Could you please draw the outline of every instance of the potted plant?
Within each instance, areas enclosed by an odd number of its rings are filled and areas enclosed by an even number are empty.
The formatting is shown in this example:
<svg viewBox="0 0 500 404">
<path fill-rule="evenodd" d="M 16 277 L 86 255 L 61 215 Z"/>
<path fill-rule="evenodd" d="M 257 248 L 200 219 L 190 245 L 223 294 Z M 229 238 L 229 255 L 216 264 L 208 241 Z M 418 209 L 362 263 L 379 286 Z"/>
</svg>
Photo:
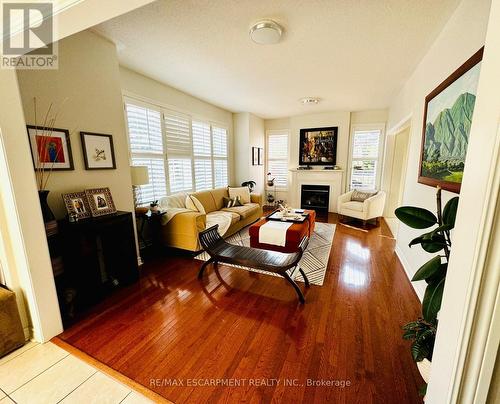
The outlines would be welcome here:
<svg viewBox="0 0 500 404">
<path fill-rule="evenodd" d="M 256 182 L 251 180 L 250 181 L 246 181 L 241 184 L 241 186 L 247 186 L 249 188 L 249 192 L 252 193 L 254 186 L 255 188 Z"/>
<path fill-rule="evenodd" d="M 398 219 L 408 226 L 417 229 L 432 229 L 410 241 L 409 246 L 418 245 L 428 253 L 439 253 L 419 268 L 411 280 L 416 281 L 424 280 L 427 284 L 422 303 L 422 317 L 405 325 L 403 338 L 412 340 L 412 355 L 426 383 L 428 382 L 431 361 L 438 321 L 438 315 L 441 305 L 450 253 L 451 245 L 451 238 L 450 231 L 454 228 L 459 199 L 458 197 L 451 198 L 442 210 L 441 189 L 438 185 L 436 196 L 436 215 L 428 210 L 420 207 L 404 206 L 396 209 L 395 213 Z"/>
</svg>

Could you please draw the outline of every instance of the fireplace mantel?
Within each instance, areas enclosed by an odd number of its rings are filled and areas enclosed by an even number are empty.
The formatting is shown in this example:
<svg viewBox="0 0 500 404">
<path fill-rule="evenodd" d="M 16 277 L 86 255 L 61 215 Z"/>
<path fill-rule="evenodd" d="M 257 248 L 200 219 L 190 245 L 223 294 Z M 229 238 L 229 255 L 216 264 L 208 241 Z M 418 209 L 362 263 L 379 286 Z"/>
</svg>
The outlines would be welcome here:
<svg viewBox="0 0 500 404">
<path fill-rule="evenodd" d="M 290 169 L 291 175 L 291 183 L 289 189 L 289 204 L 294 207 L 300 206 L 300 194 L 302 185 L 328 185 L 330 188 L 329 212 L 337 212 L 337 199 L 343 192 L 342 186 L 343 180 L 344 170 L 334 170 L 314 169 L 306 170 Z"/>
</svg>

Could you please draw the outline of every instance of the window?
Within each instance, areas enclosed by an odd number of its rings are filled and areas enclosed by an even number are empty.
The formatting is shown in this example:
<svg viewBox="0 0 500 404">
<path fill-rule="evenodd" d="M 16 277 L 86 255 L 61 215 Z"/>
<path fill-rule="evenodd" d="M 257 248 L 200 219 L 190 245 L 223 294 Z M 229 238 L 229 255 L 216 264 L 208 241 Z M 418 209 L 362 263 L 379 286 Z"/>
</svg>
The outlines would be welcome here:
<svg viewBox="0 0 500 404">
<path fill-rule="evenodd" d="M 140 198 L 140 203 L 146 203 L 173 193 L 205 190 L 228 185 L 228 142 L 226 129 L 203 120 L 193 119 L 190 115 L 153 106 L 149 107 L 141 102 L 127 99 L 125 106 L 129 133 L 132 165 L 147 165 L 149 170 L 150 184 L 141 187 Z"/>
<path fill-rule="evenodd" d="M 365 129 L 360 127 L 353 130 L 352 139 L 351 171 L 350 176 L 350 189 L 364 190 L 365 191 L 378 189 L 379 184 L 381 151 L 383 128 L 375 128 Z"/>
<path fill-rule="evenodd" d="M 192 142 L 190 118 L 188 115 L 178 113 L 171 111 L 164 112 L 164 123 L 166 143 L 166 150 L 168 166 L 170 194 L 186 191 L 193 191 L 192 170 Z"/>
<path fill-rule="evenodd" d="M 194 164 L 195 180 L 195 187 L 196 191 L 199 191 L 208 189 L 212 189 L 213 185 L 212 174 L 212 150 L 210 125 L 204 122 L 192 121 L 193 145 Z"/>
<path fill-rule="evenodd" d="M 267 138 L 267 172 L 271 172 L 271 177 L 275 179 L 275 185 L 279 188 L 286 188 L 288 183 L 288 133 L 280 131 L 269 131 Z"/>
<path fill-rule="evenodd" d="M 163 153 L 163 145 L 161 123 L 161 113 L 156 110 L 127 103 L 125 106 L 127 118 L 130 149 L 132 164 L 137 165 L 147 166 L 149 174 L 149 184 L 140 186 L 140 192 L 137 193 L 138 199 L 138 203 L 142 205 L 158 199 L 166 195 L 166 186 L 165 167 Z"/>
<path fill-rule="evenodd" d="M 227 139 L 227 129 L 215 126 L 212 126 L 212 145 L 213 151 L 214 173 L 214 187 L 225 187 L 229 185 L 228 180 L 228 162 Z"/>
</svg>

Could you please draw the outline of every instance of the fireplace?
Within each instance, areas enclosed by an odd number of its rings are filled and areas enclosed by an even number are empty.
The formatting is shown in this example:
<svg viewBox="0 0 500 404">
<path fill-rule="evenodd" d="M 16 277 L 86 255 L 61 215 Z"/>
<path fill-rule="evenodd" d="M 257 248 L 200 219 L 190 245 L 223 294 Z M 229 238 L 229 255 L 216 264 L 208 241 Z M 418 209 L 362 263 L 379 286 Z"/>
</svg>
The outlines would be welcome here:
<svg viewBox="0 0 500 404">
<path fill-rule="evenodd" d="M 327 185 L 301 185 L 301 209 L 310 209 L 314 210 L 318 213 L 327 214 L 329 207 L 329 201 L 330 187 Z"/>
</svg>

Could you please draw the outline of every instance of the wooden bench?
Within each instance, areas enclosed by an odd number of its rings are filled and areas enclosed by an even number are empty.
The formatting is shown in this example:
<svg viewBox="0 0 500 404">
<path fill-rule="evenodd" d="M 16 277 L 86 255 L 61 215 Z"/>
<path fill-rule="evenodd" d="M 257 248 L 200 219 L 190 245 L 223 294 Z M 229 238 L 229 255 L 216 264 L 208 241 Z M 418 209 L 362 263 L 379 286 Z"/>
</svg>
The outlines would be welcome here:
<svg viewBox="0 0 500 404">
<path fill-rule="evenodd" d="M 298 264 L 307 246 L 309 240 L 307 236 L 303 237 L 298 247 L 298 251 L 293 253 L 283 253 L 256 248 L 233 245 L 225 241 L 218 233 L 218 224 L 199 233 L 199 240 L 201 245 L 211 258 L 203 263 L 198 274 L 198 278 L 201 279 L 205 268 L 210 264 L 222 263 L 261 270 L 262 271 L 279 275 L 283 277 L 292 285 L 296 292 L 301 303 L 305 303 L 305 299 L 300 289 L 293 279 L 293 276 L 298 268 L 304 280 L 306 287 L 309 287 L 309 281 L 305 274 Z"/>
</svg>

